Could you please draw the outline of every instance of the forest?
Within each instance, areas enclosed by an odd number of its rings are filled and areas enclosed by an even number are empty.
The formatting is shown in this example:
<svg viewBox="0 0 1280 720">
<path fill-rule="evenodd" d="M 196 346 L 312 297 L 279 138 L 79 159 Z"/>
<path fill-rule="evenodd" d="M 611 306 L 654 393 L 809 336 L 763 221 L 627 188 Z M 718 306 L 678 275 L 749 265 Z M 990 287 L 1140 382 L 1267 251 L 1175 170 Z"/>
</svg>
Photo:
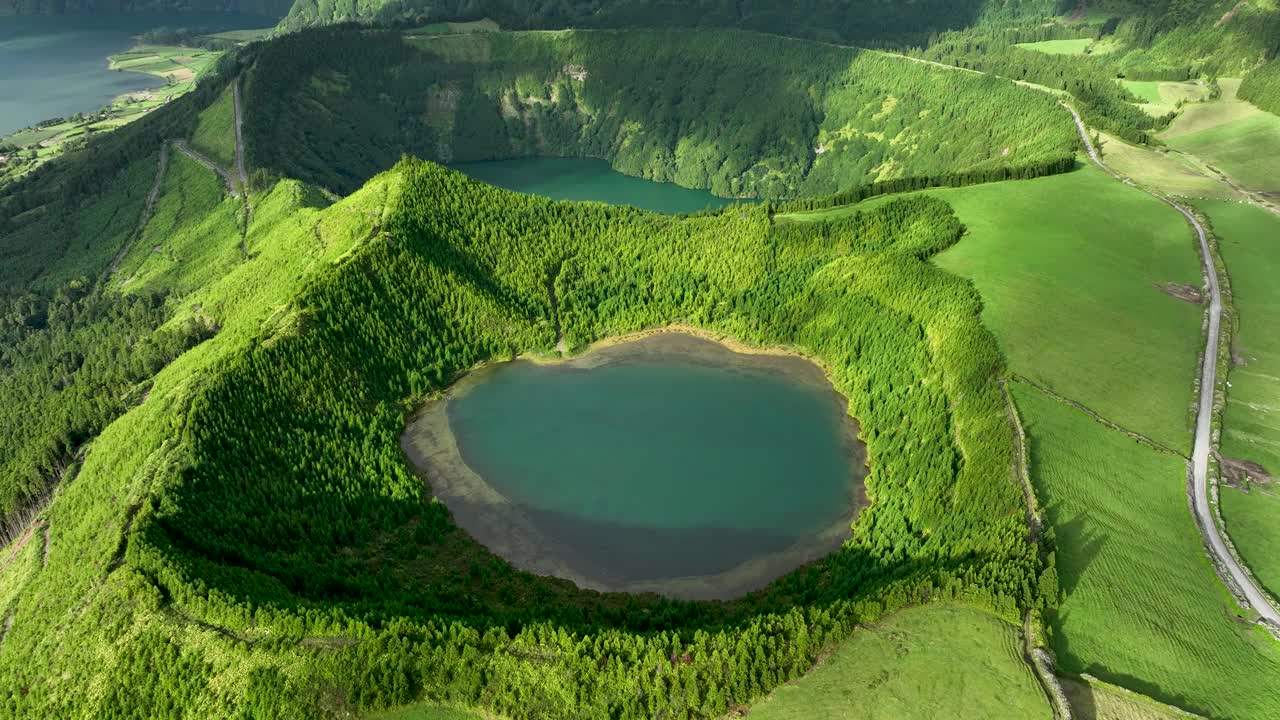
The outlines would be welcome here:
<svg viewBox="0 0 1280 720">
<path fill-rule="evenodd" d="M 1280 60 L 1273 60 L 1248 74 L 1240 85 L 1238 96 L 1242 99 L 1247 100 L 1262 109 L 1280 116 Z"/>
<path fill-rule="evenodd" d="M 1009 616 L 1056 601 L 1056 583 L 1027 534 L 1013 462 L 1013 444 L 997 380 L 1003 360 L 980 320 L 973 287 L 925 261 L 957 239 L 962 229 L 944 202 L 918 197 L 829 223 L 776 224 L 765 206 L 729 208 L 717 214 L 673 218 L 594 204 L 565 204 L 495 189 L 428 162 L 406 160 L 397 167 L 403 191 L 383 236 L 312 283 L 298 303 L 307 332 L 252 344 L 218 364 L 192 401 L 183 436 L 188 460 L 138 512 L 125 557 L 175 609 L 234 636 L 269 629 L 278 643 L 313 635 L 367 638 L 332 660 L 358 708 L 375 708 L 422 698 L 479 704 L 508 716 L 713 717 L 803 672 L 823 645 L 888 609 L 935 596 L 961 598 Z M 829 365 L 835 385 L 848 395 L 874 463 L 868 485 L 875 498 L 844 549 L 736 602 L 698 603 L 580 591 L 565 581 L 518 572 L 459 531 L 424 482 L 409 471 L 396 441 L 412 406 L 479 361 L 550 349 L 553 344 L 549 281 L 559 297 L 559 318 L 570 346 L 675 321 L 721 330 L 754 344 L 799 346 Z M 551 666 L 504 675 L 510 646 L 535 639 Z M 144 671 L 159 648 L 144 647 L 125 684 L 149 684 Z M 644 657 L 683 658 L 656 677 Z M 195 675 L 184 704 L 204 692 Z M 121 697 L 118 713 L 140 701 Z"/>
<path fill-rule="evenodd" d="M 394 32 L 321 30 L 287 36 L 266 48 L 245 83 L 246 102 L 257 110 L 245 127 L 250 164 L 271 175 L 296 178 L 347 193 L 406 152 L 445 163 L 535 155 L 582 156 L 608 159 L 619 172 L 734 197 L 783 198 L 826 195 L 871 182 L 1039 167 L 1045 173 L 1073 157 L 1079 142 L 1069 116 L 1048 96 L 996 79 L 936 68 L 878 53 L 733 31 L 509 33 L 406 40 Z"/>
<path fill-rule="evenodd" d="M 281 25 L 288 28 L 343 22 L 423 24 L 435 20 L 492 18 L 508 29 L 533 29 L 575 27 L 598 28 L 740 28 L 834 42 L 856 42 L 863 45 L 922 39 L 932 32 L 967 26 L 980 21 L 1032 20 L 1056 14 L 1065 4 L 1059 0 L 923 0 L 905 5 L 895 0 L 762 0 L 748 4 L 714 0 L 672 3 L 661 0 L 537 0 L 518 2 L 511 0 L 418 0 L 362 3 L 354 7 L 330 0 L 296 0 Z"/>
</svg>

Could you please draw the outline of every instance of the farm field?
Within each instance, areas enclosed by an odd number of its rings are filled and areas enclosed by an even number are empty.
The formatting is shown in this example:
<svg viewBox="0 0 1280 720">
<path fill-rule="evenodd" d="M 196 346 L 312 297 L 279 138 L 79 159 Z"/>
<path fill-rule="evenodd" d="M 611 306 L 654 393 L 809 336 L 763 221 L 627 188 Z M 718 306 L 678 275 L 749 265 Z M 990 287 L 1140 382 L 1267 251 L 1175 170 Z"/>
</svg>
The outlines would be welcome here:
<svg viewBox="0 0 1280 720">
<path fill-rule="evenodd" d="M 1280 164 L 1274 161 L 1280 154 L 1280 117 L 1263 111 L 1248 102 L 1237 98 L 1240 81 L 1236 79 L 1220 79 L 1221 98 L 1214 101 L 1187 105 L 1161 137 L 1169 146 L 1197 156 L 1210 165 L 1225 173 L 1239 184 L 1251 190 L 1271 193 L 1280 191 Z"/>
<path fill-rule="evenodd" d="M 1251 206 L 1222 202 L 1205 202 L 1197 204 L 1212 222 L 1231 281 L 1235 308 L 1239 319 L 1233 346 L 1236 362 L 1231 371 L 1223 421 L 1221 453 L 1224 457 L 1256 463 L 1262 472 L 1253 472 L 1250 481 L 1238 476 L 1232 483 L 1248 489 L 1222 489 L 1222 510 L 1232 541 L 1255 575 L 1273 595 L 1280 594 L 1280 498 L 1274 481 L 1258 476 L 1280 474 L 1280 339 L 1274 329 L 1280 326 L 1280 292 L 1275 283 L 1280 274 L 1280 217 Z"/>
<path fill-rule="evenodd" d="M 197 81 L 214 66 L 222 52 L 197 48 L 141 45 L 107 58 L 110 68 L 117 71 L 152 75 L 165 79 L 165 84 L 153 88 L 128 92 L 120 95 L 100 111 L 88 112 L 56 124 L 26 129 L 0 139 L 0 144 L 9 144 L 18 148 L 16 161 L 0 166 L 0 183 L 20 177 L 82 143 L 90 135 L 111 130 L 138 119 L 193 89 Z"/>
<path fill-rule="evenodd" d="M 1090 38 L 1078 39 L 1052 40 L 1030 43 L 1023 43 L 1016 46 L 1026 49 L 1049 54 L 1079 55 L 1084 54 L 1086 50 L 1095 41 Z"/>
<path fill-rule="evenodd" d="M 1200 308 L 1162 292 L 1165 282 L 1200 286 L 1200 271 L 1190 229 L 1175 212 L 1144 193 L 1121 184 L 1090 165 L 1073 173 L 1040 179 L 926 191 L 949 202 L 969 231 L 960 243 L 935 258 L 938 265 L 974 281 L 984 300 L 983 321 L 996 335 L 1013 371 L 1093 409 L 1112 421 L 1185 452 L 1189 449 L 1192 388 L 1199 345 Z M 859 206 L 790 217 L 813 219 L 851 212 L 858 207 L 873 207 L 877 199 Z"/>
<path fill-rule="evenodd" d="M 1056 536 L 1058 573 L 1064 599 L 1051 623 L 1058 666 L 1065 673 L 1087 673 L 1189 711 L 1214 717 L 1271 718 L 1277 698 L 1273 680 L 1280 671 L 1280 644 L 1243 617 L 1212 568 L 1191 517 L 1185 493 L 1185 462 L 1179 457 L 1155 451 L 1022 384 L 1014 384 L 1014 395 L 1031 441 L 1031 470 L 1036 489 Z"/>
<path fill-rule="evenodd" d="M 1104 160 L 1113 170 L 1142 184 L 1172 195 L 1189 198 L 1228 199 L 1235 198 L 1240 195 L 1225 183 L 1210 176 L 1200 169 L 1186 156 L 1176 152 L 1162 151 L 1142 146 L 1136 146 L 1104 133 L 1098 133 L 1102 141 L 1099 148 Z"/>
<path fill-rule="evenodd" d="M 1022 720 L 1053 717 L 1047 699 L 1030 669 L 1022 659 L 1018 628 L 986 614 L 969 608 L 936 605 L 905 610 L 855 634 L 813 671 L 799 680 L 781 687 L 749 709 L 750 720 L 843 720 L 909 718 L 1003 718 Z"/>
</svg>

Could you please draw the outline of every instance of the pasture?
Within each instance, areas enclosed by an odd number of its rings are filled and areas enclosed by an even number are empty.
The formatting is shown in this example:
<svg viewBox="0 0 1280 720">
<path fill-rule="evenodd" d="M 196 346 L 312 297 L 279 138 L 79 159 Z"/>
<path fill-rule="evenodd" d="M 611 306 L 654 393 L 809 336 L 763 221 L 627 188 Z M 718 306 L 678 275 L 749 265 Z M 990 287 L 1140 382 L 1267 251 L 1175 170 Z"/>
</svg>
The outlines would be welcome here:
<svg viewBox="0 0 1280 720">
<path fill-rule="evenodd" d="M 1018 628 L 979 611 L 961 607 L 935 605 L 901 611 L 868 628 L 859 630 L 827 659 L 803 678 L 781 687 L 749 709 L 750 720 L 843 720 L 913 718 L 1003 718 L 1022 720 L 1053 717 L 1047 700 L 1030 668 L 1023 662 Z"/>
<path fill-rule="evenodd" d="M 1168 137 L 1167 142 L 1171 147 L 1196 155 L 1212 166 L 1220 170 L 1247 189 L 1269 193 L 1280 193 L 1280 118 L 1257 109 L 1256 114 L 1192 133 Z"/>
<path fill-rule="evenodd" d="M 1223 417 L 1220 452 L 1224 457 L 1258 464 L 1264 473 L 1253 472 L 1250 481 L 1238 476 L 1232 482 L 1248 489 L 1222 489 L 1222 511 L 1232 540 L 1249 567 L 1272 594 L 1280 594 L 1280 500 L 1274 480 L 1269 482 L 1260 475 L 1280 476 L 1280 338 L 1275 331 L 1280 325 L 1280 291 L 1275 281 L 1280 275 L 1280 217 L 1252 206 L 1225 202 L 1204 202 L 1197 205 L 1211 220 L 1231 282 L 1238 323 L 1233 344 L 1233 366 L 1228 377 L 1227 404 Z"/>
<path fill-rule="evenodd" d="M 1052 55 L 1083 55 L 1094 41 L 1090 38 L 1079 39 L 1051 40 L 1029 43 L 1021 43 L 1016 46 L 1025 49 Z"/>
<path fill-rule="evenodd" d="M 1184 451 L 1189 450 L 1192 388 L 1199 348 L 1200 307 L 1165 294 L 1164 283 L 1201 284 L 1198 259 L 1190 228 L 1176 212 L 1142 192 L 1126 186 L 1090 166 L 1071 173 L 1047 178 L 925 191 L 950 203 L 968 230 L 960 242 L 934 259 L 939 265 L 974 282 L 984 299 L 983 323 L 995 333 L 1013 371 L 1085 405 L 1118 424 Z M 859 205 L 788 217 L 799 220 L 829 217 L 871 207 L 884 200 L 872 200 Z"/>
<path fill-rule="evenodd" d="M 1200 168 L 1193 159 L 1181 153 L 1147 146 L 1137 146 L 1103 133 L 1099 133 L 1101 141 L 1099 148 L 1104 160 L 1113 170 L 1142 184 L 1172 195 L 1191 198 L 1228 199 L 1239 197 L 1238 193 L 1225 183 L 1210 176 L 1208 170 Z"/>
<path fill-rule="evenodd" d="M 1280 671 L 1280 644 L 1243 616 L 1212 568 L 1190 514 L 1185 493 L 1187 467 L 1181 458 L 1144 447 L 1121 433 L 1105 428 L 1084 414 L 1019 383 L 1012 389 L 1031 441 L 1031 471 L 1037 493 L 1056 538 L 1056 561 L 1064 600 L 1050 624 L 1059 668 L 1066 673 L 1086 673 L 1184 709 L 1214 717 L 1273 718 L 1277 700 L 1274 679 Z"/>
</svg>

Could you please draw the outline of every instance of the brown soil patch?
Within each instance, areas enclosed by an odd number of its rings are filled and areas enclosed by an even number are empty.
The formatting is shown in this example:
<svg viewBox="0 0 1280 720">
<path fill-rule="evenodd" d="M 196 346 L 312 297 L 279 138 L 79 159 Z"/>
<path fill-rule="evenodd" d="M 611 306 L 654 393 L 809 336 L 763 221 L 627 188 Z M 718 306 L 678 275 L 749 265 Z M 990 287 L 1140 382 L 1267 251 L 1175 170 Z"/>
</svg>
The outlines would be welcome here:
<svg viewBox="0 0 1280 720">
<path fill-rule="evenodd" d="M 1245 349 L 1239 344 L 1238 337 L 1233 336 L 1231 346 L 1231 367 L 1245 367 L 1248 363 L 1248 359 L 1245 353 Z"/>
<path fill-rule="evenodd" d="M 1200 289 L 1190 285 L 1175 283 L 1156 284 L 1157 288 L 1174 298 L 1193 304 L 1200 304 L 1204 301 Z"/>
<path fill-rule="evenodd" d="M 191 68 L 180 68 L 167 73 L 168 77 L 172 79 L 175 82 L 188 82 L 194 79 L 195 73 Z"/>
<path fill-rule="evenodd" d="M 1081 22 L 1085 18 L 1087 11 L 1087 0 L 1079 0 L 1073 12 L 1066 20 L 1067 23 L 1076 23 Z"/>
<path fill-rule="evenodd" d="M 1243 487 L 1251 483 L 1263 485 L 1274 483 L 1274 479 L 1263 466 L 1255 462 L 1241 459 L 1218 456 L 1218 460 L 1223 474 L 1223 478 L 1228 484 L 1238 487 Z"/>
</svg>

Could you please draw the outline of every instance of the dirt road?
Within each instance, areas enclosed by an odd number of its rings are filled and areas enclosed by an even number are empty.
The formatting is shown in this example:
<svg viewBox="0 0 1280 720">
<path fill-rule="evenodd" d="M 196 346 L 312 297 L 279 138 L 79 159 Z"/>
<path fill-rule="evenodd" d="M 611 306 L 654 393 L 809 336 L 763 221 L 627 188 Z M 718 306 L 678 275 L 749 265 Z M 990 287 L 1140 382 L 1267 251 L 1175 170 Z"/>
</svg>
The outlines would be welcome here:
<svg viewBox="0 0 1280 720">
<path fill-rule="evenodd" d="M 191 159 L 212 171 L 222 178 L 227 186 L 229 195 L 237 195 L 236 178 L 231 172 L 219 165 L 209 158 L 197 152 L 190 147 L 185 140 L 172 140 L 172 144 L 179 151 Z"/>
<path fill-rule="evenodd" d="M 1222 310 L 1220 287 L 1205 229 L 1192 212 L 1178 203 L 1156 192 L 1146 191 L 1182 214 L 1197 234 L 1204 271 L 1209 291 L 1208 327 L 1200 380 L 1192 458 L 1192 505 L 1196 522 L 1220 572 L 1225 574 L 1229 584 L 1233 584 L 1245 601 L 1266 621 L 1280 631 L 1280 612 L 1238 561 L 1228 546 L 1218 525 L 1209 500 L 1208 469 L 1212 445 L 1212 424 Z M 1089 156 L 1099 167 L 1127 184 L 1134 184 L 1108 168 L 1098 154 L 1078 113 L 1068 106 Z"/>
</svg>

